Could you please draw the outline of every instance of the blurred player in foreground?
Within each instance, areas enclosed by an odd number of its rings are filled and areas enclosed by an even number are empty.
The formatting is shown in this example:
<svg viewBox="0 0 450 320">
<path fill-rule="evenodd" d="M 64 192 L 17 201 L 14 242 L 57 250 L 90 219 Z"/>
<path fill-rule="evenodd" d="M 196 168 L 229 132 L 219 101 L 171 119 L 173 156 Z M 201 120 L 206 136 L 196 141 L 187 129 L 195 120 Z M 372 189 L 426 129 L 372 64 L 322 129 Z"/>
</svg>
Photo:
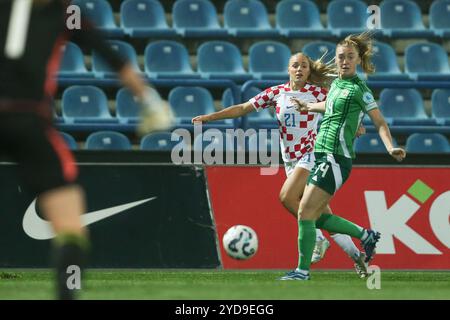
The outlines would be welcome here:
<svg viewBox="0 0 450 320">
<path fill-rule="evenodd" d="M 57 89 L 56 74 L 58 70 L 63 45 L 69 39 L 96 51 L 119 73 L 120 80 L 141 100 L 143 118 L 139 126 L 140 133 L 169 128 L 173 121 L 167 104 L 163 102 L 155 90 L 146 86 L 143 80 L 133 70 L 129 62 L 116 54 L 90 26 L 89 22 L 82 20 L 81 29 L 71 31 L 66 28 L 66 8 L 70 2 L 58 0 L 16 0 L 12 1 L 0 1 L 0 154 L 11 156 L 19 165 L 21 176 L 27 188 L 37 195 L 37 202 L 47 219 L 51 222 L 56 236 L 53 242 L 53 253 L 57 276 L 57 298 L 62 299 L 75 299 L 75 292 L 67 288 L 68 266 L 75 265 L 81 268 L 85 265 L 89 243 L 88 234 L 79 217 L 85 212 L 85 197 L 82 189 L 77 183 L 78 170 L 72 154 L 52 123 L 53 115 L 51 101 Z"/>
</svg>

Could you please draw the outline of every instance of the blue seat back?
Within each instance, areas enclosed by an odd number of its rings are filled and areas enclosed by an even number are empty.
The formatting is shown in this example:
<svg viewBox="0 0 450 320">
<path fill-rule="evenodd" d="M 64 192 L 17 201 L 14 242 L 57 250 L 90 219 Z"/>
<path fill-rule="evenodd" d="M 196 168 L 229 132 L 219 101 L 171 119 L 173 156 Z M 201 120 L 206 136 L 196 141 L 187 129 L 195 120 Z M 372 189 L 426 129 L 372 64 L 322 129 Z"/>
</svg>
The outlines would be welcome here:
<svg viewBox="0 0 450 320">
<path fill-rule="evenodd" d="M 169 96 L 169 102 L 174 112 L 176 117 L 181 118 L 190 118 L 197 115 L 208 114 L 215 111 L 214 106 L 214 102 L 212 97 L 210 93 L 207 89 L 200 87 L 176 87 L 170 91 Z"/>
<path fill-rule="evenodd" d="M 269 23 L 267 10 L 263 3 L 257 0 L 229 0 L 225 3 L 224 10 L 224 26 L 227 28 L 245 28 L 264 29 L 271 28 Z"/>
<path fill-rule="evenodd" d="M 149 43 L 145 50 L 145 68 L 146 72 L 168 72 L 191 73 L 193 72 L 189 59 L 189 55 L 185 46 L 178 42 L 166 40 L 162 40 Z"/>
<path fill-rule="evenodd" d="M 198 49 L 197 55 L 198 63 L 198 71 L 207 73 L 212 72 L 233 72 L 240 73 L 245 72 L 243 65 L 241 54 L 237 46 L 229 42 L 223 41 L 210 41 L 202 44 Z"/>
<path fill-rule="evenodd" d="M 359 0 L 335 0 L 328 3 L 327 13 L 328 29 L 351 28 L 366 28 L 366 23 L 368 15 L 367 10 L 367 5 Z"/>
<path fill-rule="evenodd" d="M 383 72 L 397 74 L 401 72 L 398 64 L 396 54 L 393 48 L 389 45 L 385 43 L 379 42 L 375 42 L 373 47 L 374 53 L 372 57 L 372 62 L 375 66 L 377 72 Z"/>
<path fill-rule="evenodd" d="M 420 93 L 415 89 L 385 89 L 381 92 L 380 99 L 380 109 L 385 117 L 394 118 L 407 118 L 426 119 L 428 118 L 425 112 L 423 103 L 423 99 Z"/>
<path fill-rule="evenodd" d="M 430 25 L 431 29 L 450 29 L 450 0 L 436 0 L 431 4 L 429 13 Z"/>
<path fill-rule="evenodd" d="M 433 117 L 438 118 L 445 118 L 450 119 L 450 89 L 435 89 L 432 94 L 432 113 Z"/>
<path fill-rule="evenodd" d="M 59 132 L 67 145 L 69 149 L 73 150 L 77 150 L 78 149 L 78 145 L 74 137 L 71 135 L 67 133 L 63 132 Z"/>
<path fill-rule="evenodd" d="M 89 150 L 131 150 L 131 144 L 128 138 L 123 134 L 118 132 L 112 131 L 100 131 L 91 134 L 87 137 L 85 148 Z"/>
<path fill-rule="evenodd" d="M 314 60 L 316 60 L 323 56 L 326 53 L 324 60 L 326 62 L 333 60 L 335 57 L 336 44 L 331 42 L 325 41 L 313 41 L 308 43 L 302 48 L 302 52 L 304 53 Z"/>
<path fill-rule="evenodd" d="M 323 29 L 320 19 L 320 14 L 317 6 L 314 2 L 307 0 L 285 0 L 278 2 L 276 8 L 276 26 L 279 28 L 302 28 L 319 29 Z"/>
<path fill-rule="evenodd" d="M 136 120 L 139 116 L 141 108 L 137 99 L 131 92 L 128 88 L 122 88 L 117 92 L 116 99 L 116 111 L 118 119 L 132 119 Z"/>
<path fill-rule="evenodd" d="M 172 11 L 173 22 L 174 28 L 220 28 L 218 20 L 217 12 L 215 7 L 210 1 L 206 0 L 178 0 L 174 3 Z"/>
<path fill-rule="evenodd" d="M 407 0 L 386 0 L 380 3 L 380 7 L 381 27 L 388 29 L 424 29 L 424 25 L 422 19 L 422 15 L 419 6 L 415 2 Z"/>
<path fill-rule="evenodd" d="M 223 92 L 222 96 L 221 103 L 224 108 L 228 107 L 232 105 L 236 104 L 236 103 L 233 96 L 232 91 L 230 88 L 228 88 Z"/>
<path fill-rule="evenodd" d="M 249 72 L 283 72 L 287 74 L 289 60 L 291 56 L 291 52 L 288 46 L 282 43 L 274 41 L 264 41 L 262 42 L 258 42 L 252 45 L 249 50 Z"/>
<path fill-rule="evenodd" d="M 105 0 L 73 0 L 72 4 L 79 6 L 81 10 L 82 15 L 88 18 L 92 23 L 98 27 L 105 28 L 117 28 L 116 24 L 114 20 L 113 12 L 110 4 Z"/>
<path fill-rule="evenodd" d="M 440 45 L 433 43 L 417 43 L 408 46 L 405 51 L 405 71 L 409 73 L 450 73 L 450 69 L 448 61 L 448 56 L 444 49 Z"/>
<path fill-rule="evenodd" d="M 164 10 L 160 2 L 156 0 L 126 0 L 121 4 L 121 8 L 120 12 L 121 16 L 121 26 L 125 28 L 168 28 Z"/>
<path fill-rule="evenodd" d="M 123 41 L 115 40 L 109 40 L 107 42 L 111 49 L 118 53 L 122 57 L 128 60 L 132 65 L 135 71 L 141 72 L 140 71 L 138 64 L 136 52 L 134 48 L 130 44 Z M 92 55 L 92 65 L 94 74 L 97 73 L 111 73 L 115 72 L 103 58 L 98 52 L 94 51 Z"/>
<path fill-rule="evenodd" d="M 406 151 L 413 153 L 440 153 L 449 152 L 449 143 L 446 137 L 440 134 L 435 133 L 431 134 L 426 134 L 416 133 L 411 135 L 407 138 L 406 145 Z"/>
<path fill-rule="evenodd" d="M 71 42 L 68 42 L 60 49 L 63 50 L 63 54 L 59 70 L 60 72 L 81 73 L 86 73 L 87 71 L 84 60 L 84 56 L 80 48 L 76 44 Z"/>
<path fill-rule="evenodd" d="M 354 143 L 355 152 L 360 153 L 386 153 L 387 151 L 385 146 L 378 133 L 367 133 L 354 140 L 356 141 Z M 393 142 L 394 146 L 398 145 L 393 137 Z"/>
<path fill-rule="evenodd" d="M 107 97 L 101 89 L 93 86 L 71 86 L 64 91 L 62 98 L 62 113 L 65 120 L 72 120 L 78 118 L 112 118 L 108 108 L 108 104 Z"/>
<path fill-rule="evenodd" d="M 180 137 L 176 135 L 169 132 L 154 132 L 156 133 L 151 133 L 145 136 L 141 139 L 140 148 L 141 150 L 158 151 L 171 151 L 174 147 L 180 143 Z M 172 142 L 172 135 L 174 135 L 175 140 Z"/>
</svg>

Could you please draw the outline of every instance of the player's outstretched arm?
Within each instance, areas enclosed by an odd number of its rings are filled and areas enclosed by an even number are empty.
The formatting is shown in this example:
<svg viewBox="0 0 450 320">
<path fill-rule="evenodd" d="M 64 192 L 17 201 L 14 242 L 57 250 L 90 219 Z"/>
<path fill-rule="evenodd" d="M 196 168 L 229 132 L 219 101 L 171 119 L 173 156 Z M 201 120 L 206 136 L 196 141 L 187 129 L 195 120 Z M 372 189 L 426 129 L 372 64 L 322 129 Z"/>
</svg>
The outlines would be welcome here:
<svg viewBox="0 0 450 320">
<path fill-rule="evenodd" d="M 403 160 L 406 156 L 406 151 L 401 148 L 397 148 L 393 146 L 392 137 L 388 126 L 383 116 L 378 108 L 368 111 L 368 113 L 378 132 L 387 150 L 391 156 L 399 162 Z"/>
<path fill-rule="evenodd" d="M 250 102 L 246 102 L 241 104 L 231 106 L 220 111 L 216 112 L 206 115 L 201 115 L 197 116 L 192 119 L 192 123 L 207 122 L 226 119 L 237 118 L 245 115 L 256 110 Z"/>
</svg>

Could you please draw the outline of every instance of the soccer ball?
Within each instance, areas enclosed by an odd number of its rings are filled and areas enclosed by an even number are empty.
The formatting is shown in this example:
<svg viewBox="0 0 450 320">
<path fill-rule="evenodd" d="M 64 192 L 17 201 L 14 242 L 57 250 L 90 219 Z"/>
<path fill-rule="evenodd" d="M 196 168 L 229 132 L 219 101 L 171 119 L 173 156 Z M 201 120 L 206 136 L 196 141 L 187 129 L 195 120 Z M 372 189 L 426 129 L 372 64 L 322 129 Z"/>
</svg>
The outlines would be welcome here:
<svg viewBox="0 0 450 320">
<path fill-rule="evenodd" d="M 247 226 L 243 225 L 236 225 L 227 230 L 223 237 L 223 245 L 226 252 L 229 256 L 235 259 L 241 260 L 245 260 L 250 258 L 256 254 L 258 247 L 258 239 L 255 231 L 251 228 Z"/>
</svg>

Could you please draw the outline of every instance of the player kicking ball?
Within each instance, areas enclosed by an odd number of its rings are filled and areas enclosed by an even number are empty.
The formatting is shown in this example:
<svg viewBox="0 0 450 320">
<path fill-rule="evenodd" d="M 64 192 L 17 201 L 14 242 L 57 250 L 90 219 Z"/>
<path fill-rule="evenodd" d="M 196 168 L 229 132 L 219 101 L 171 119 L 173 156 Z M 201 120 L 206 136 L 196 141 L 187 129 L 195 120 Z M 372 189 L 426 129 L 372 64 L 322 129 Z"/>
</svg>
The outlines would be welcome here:
<svg viewBox="0 0 450 320">
<path fill-rule="evenodd" d="M 280 192 L 279 198 L 284 207 L 296 218 L 308 176 L 314 165 L 315 158 L 313 149 L 317 134 L 317 129 L 320 115 L 319 113 L 297 110 L 294 99 L 306 102 L 324 102 L 328 94 L 326 88 L 331 81 L 332 66 L 323 63 L 321 59 L 314 61 L 303 53 L 297 53 L 290 58 L 288 68 L 289 82 L 268 88 L 245 103 L 232 106 L 211 114 L 198 116 L 192 119 L 192 123 L 204 122 L 241 117 L 251 112 L 264 110 L 271 107 L 275 109 L 280 133 L 280 145 L 287 178 Z M 365 277 L 367 273 L 366 255 L 360 252 L 353 242 L 350 236 L 341 234 L 333 234 L 332 239 L 354 260 L 356 271 L 360 277 Z M 323 257 L 330 244 L 318 229 L 314 261 L 319 262 Z M 326 212 L 331 214 L 331 210 L 327 205 Z"/>
<path fill-rule="evenodd" d="M 352 167 L 352 160 L 355 156 L 353 149 L 353 141 L 362 118 L 366 112 L 376 127 L 389 154 L 398 161 L 402 161 L 407 154 L 402 148 L 394 148 L 390 131 L 379 109 L 371 91 L 363 80 L 358 77 L 356 73 L 357 65 L 361 65 L 364 72 L 369 74 L 374 72 L 374 67 L 370 60 L 372 53 L 372 39 L 370 33 L 364 33 L 357 35 L 351 35 L 338 43 L 336 50 L 336 61 L 338 78 L 333 81 L 326 102 L 312 103 L 307 104 L 300 100 L 296 100 L 298 108 L 305 112 L 325 112 L 314 148 L 315 164 L 311 171 L 298 211 L 299 235 L 299 262 L 296 269 L 286 274 L 281 280 L 310 280 L 310 267 L 316 240 L 316 227 L 331 232 L 345 234 L 360 240 L 366 254 L 364 263 L 368 263 L 374 257 L 376 245 L 380 238 L 380 233 L 374 230 L 363 228 L 338 216 L 327 212 L 329 203 L 333 196 L 349 177 Z"/>
</svg>

